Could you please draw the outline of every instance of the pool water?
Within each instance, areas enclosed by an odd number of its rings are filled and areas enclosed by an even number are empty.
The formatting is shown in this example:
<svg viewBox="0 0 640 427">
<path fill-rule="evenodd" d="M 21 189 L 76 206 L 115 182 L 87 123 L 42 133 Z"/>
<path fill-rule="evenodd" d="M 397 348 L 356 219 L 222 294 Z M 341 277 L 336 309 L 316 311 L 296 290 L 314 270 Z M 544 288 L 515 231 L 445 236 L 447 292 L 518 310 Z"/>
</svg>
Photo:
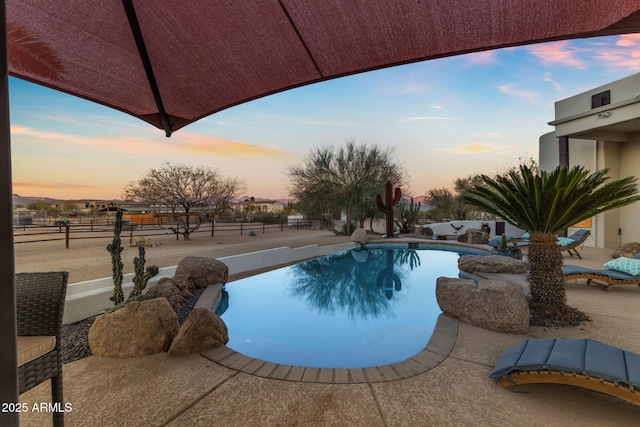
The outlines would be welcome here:
<svg viewBox="0 0 640 427">
<path fill-rule="evenodd" d="M 344 251 L 229 283 L 225 287 L 224 308 L 217 308 L 229 330 L 228 347 L 247 356 L 275 363 L 320 368 L 348 368 L 376 366 L 398 362 L 413 356 L 425 347 L 430 338 L 438 316 L 441 312 L 435 298 L 435 284 L 438 276 L 458 277 L 457 259 L 461 253 L 448 250 L 416 249 L 387 245 L 381 245 Z"/>
</svg>

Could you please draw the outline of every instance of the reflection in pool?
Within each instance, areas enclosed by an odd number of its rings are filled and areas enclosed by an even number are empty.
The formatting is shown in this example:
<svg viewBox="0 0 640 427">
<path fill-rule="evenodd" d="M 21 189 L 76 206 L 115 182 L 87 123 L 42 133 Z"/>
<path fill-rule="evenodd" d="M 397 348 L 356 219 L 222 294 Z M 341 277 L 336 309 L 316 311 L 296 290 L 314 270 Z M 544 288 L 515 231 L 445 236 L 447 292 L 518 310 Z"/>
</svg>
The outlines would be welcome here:
<svg viewBox="0 0 640 427">
<path fill-rule="evenodd" d="M 376 366 L 398 362 L 414 355 L 424 348 L 429 340 L 440 311 L 435 299 L 435 282 L 439 276 L 458 277 L 457 259 L 460 253 L 444 250 L 416 250 L 387 245 L 354 249 L 311 260 L 226 284 L 227 310 L 221 315 L 228 327 L 230 340 L 227 346 L 245 355 L 274 363 L 323 368 L 347 368 Z"/>
</svg>

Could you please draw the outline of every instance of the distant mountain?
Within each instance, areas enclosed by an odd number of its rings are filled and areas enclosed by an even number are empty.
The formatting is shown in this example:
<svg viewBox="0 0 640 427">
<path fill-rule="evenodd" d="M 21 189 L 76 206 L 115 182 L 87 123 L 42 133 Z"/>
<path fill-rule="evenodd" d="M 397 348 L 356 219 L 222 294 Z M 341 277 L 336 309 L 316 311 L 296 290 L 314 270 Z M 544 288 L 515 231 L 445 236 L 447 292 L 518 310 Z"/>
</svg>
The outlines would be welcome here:
<svg viewBox="0 0 640 427">
<path fill-rule="evenodd" d="M 414 202 L 416 203 L 421 202 L 423 205 L 426 201 L 428 204 L 431 200 L 431 198 L 429 196 L 425 195 L 423 196 L 418 196 L 414 197 Z"/>
<path fill-rule="evenodd" d="M 25 196 L 21 196 L 14 193 L 12 198 L 14 207 L 16 205 L 26 205 L 30 203 L 44 203 L 59 204 L 63 202 L 64 200 L 48 198 L 49 197 Z"/>
<path fill-rule="evenodd" d="M 55 199 L 46 197 L 28 196 L 23 196 L 13 193 L 13 205 L 26 205 L 30 203 L 42 203 L 59 204 L 70 200 L 66 199 Z M 289 203 L 290 199 L 277 199 L 259 198 L 255 198 L 255 202 L 267 201 L 271 201 L 275 200 L 281 202 L 285 207 Z M 250 196 L 244 196 L 246 197 L 233 198 L 229 201 L 235 203 L 250 199 Z M 109 200 L 117 203 L 121 203 L 123 201 L 114 199 L 115 200 Z"/>
<path fill-rule="evenodd" d="M 23 196 L 13 193 L 13 205 L 25 205 L 31 203 L 41 203 L 60 204 L 65 202 L 74 201 L 102 201 L 109 202 L 120 203 L 123 201 L 116 199 L 55 199 L 47 197 L 33 196 Z"/>
</svg>

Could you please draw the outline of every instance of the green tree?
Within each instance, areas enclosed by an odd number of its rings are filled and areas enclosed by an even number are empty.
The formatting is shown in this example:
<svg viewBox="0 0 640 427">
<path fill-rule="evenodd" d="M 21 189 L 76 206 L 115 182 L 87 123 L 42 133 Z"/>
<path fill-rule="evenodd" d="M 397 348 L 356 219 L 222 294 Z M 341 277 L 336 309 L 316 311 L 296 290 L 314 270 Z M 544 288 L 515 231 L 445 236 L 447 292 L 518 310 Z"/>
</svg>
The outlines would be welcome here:
<svg viewBox="0 0 640 427">
<path fill-rule="evenodd" d="M 474 207 L 465 201 L 465 196 L 468 191 L 475 186 L 481 184 L 481 180 L 480 175 L 470 175 L 464 178 L 459 178 L 454 181 L 454 186 L 453 191 L 446 188 L 440 188 L 432 189 L 428 191 L 431 201 L 430 217 L 434 219 L 444 219 L 463 220 L 475 217 L 476 213 Z"/>
<path fill-rule="evenodd" d="M 456 194 L 454 208 L 455 219 L 462 220 L 473 218 L 475 217 L 477 212 L 474 206 L 466 202 L 466 194 L 474 187 L 482 184 L 482 180 L 480 175 L 470 175 L 464 178 L 457 178 L 454 182 L 454 190 Z"/>
<path fill-rule="evenodd" d="M 183 235 L 184 240 L 189 240 L 190 234 L 198 229 L 203 222 L 210 221 L 217 215 L 223 213 L 229 206 L 230 199 L 236 196 L 243 190 L 244 186 L 238 179 L 221 176 L 216 170 L 204 166 L 196 167 L 166 163 L 162 167 L 151 169 L 139 180 L 130 182 L 123 191 L 123 197 L 128 200 L 135 200 L 142 201 L 156 208 L 169 208 L 174 213 L 181 214 L 177 227 L 167 227 L 175 233 Z M 191 216 L 195 216 L 195 222 Z"/>
<path fill-rule="evenodd" d="M 637 193 L 636 178 L 632 177 L 609 182 L 606 169 L 591 173 L 582 167 L 574 167 L 570 169 L 559 168 L 551 172 L 536 173 L 533 167 L 522 165 L 494 178 L 482 175 L 482 183 L 467 192 L 466 201 L 486 211 L 501 217 L 509 223 L 530 233 L 528 250 L 530 267 L 531 303 L 532 310 L 541 318 L 566 322 L 579 321 L 582 314 L 566 305 L 566 294 L 562 271 L 563 257 L 557 242 L 557 233 L 579 222 L 609 210 L 635 203 L 640 197 Z"/>
<path fill-rule="evenodd" d="M 455 201 L 455 196 L 452 191 L 446 188 L 436 188 L 428 191 L 430 199 L 430 203 L 429 216 L 434 219 L 438 220 L 446 218 L 453 218 L 453 213 L 456 202 Z"/>
<path fill-rule="evenodd" d="M 362 228 L 366 220 L 381 216 L 375 201 L 376 194 L 383 194 L 385 181 L 391 181 L 396 188 L 406 184 L 404 169 L 393 158 L 393 150 L 384 150 L 374 145 L 357 144 L 353 141 L 348 141 L 345 146 L 337 148 L 331 146 L 313 149 L 301 165 L 296 165 L 289 168 L 290 192 L 299 202 L 299 207 L 308 213 L 322 215 L 345 211 L 347 218 L 347 233 L 351 233 L 350 224 L 352 219 L 356 219 Z"/>
</svg>

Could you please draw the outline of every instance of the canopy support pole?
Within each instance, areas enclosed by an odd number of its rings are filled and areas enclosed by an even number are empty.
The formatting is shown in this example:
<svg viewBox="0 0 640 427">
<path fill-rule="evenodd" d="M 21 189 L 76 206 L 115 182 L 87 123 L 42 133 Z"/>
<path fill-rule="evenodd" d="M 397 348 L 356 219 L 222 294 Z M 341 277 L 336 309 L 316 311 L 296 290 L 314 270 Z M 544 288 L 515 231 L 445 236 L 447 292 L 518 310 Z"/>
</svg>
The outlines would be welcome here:
<svg viewBox="0 0 640 427">
<path fill-rule="evenodd" d="M 168 117 L 165 110 L 151 63 L 136 13 L 133 5 L 132 0 L 122 0 L 123 5 L 136 43 L 141 60 L 143 64 L 152 93 L 167 137 L 170 137 L 172 132 Z"/>
<path fill-rule="evenodd" d="M 3 343 L 0 353 L 0 403 L 4 405 L 0 415 L 0 426 L 17 426 L 19 422 L 19 414 L 17 410 L 5 412 L 4 404 L 18 403 L 17 342 L 15 291 L 15 279 L 13 229 L 13 209 L 11 163 L 10 124 L 9 108 L 7 28 L 5 0 L 0 0 L 0 31 L 2 39 L 0 43 L 0 342 Z"/>
</svg>

